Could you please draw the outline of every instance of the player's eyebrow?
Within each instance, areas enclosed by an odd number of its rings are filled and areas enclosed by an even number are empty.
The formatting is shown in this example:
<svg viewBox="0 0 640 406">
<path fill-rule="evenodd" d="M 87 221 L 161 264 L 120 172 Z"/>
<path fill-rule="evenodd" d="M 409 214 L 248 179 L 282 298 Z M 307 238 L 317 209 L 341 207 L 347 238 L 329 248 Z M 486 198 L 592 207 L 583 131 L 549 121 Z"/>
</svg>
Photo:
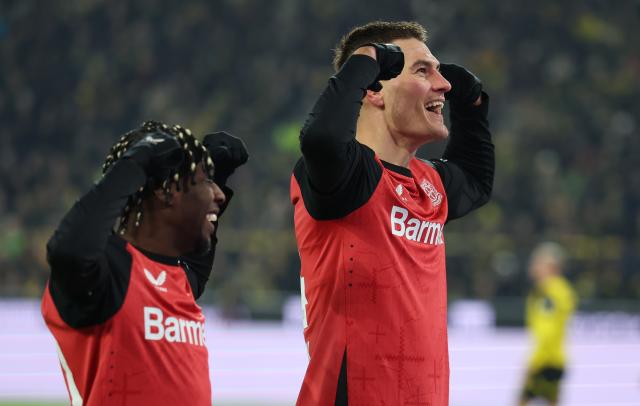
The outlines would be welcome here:
<svg viewBox="0 0 640 406">
<path fill-rule="evenodd" d="M 440 64 L 439 62 L 435 62 L 431 60 L 423 59 L 419 59 L 412 64 L 411 69 L 414 69 L 420 66 L 423 66 L 429 69 L 433 68 L 437 70 L 439 70 Z"/>
</svg>

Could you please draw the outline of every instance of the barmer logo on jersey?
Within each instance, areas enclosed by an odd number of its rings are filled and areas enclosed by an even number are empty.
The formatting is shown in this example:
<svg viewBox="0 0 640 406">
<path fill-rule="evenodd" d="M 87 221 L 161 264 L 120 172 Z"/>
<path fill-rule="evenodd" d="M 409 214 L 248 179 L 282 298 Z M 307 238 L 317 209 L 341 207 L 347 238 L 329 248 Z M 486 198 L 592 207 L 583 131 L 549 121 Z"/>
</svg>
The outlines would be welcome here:
<svg viewBox="0 0 640 406">
<path fill-rule="evenodd" d="M 205 346 L 205 336 L 204 323 L 193 320 L 182 319 L 175 317 L 165 317 L 163 312 L 160 308 L 152 307 L 144 307 L 144 336 L 146 340 L 153 341 L 165 340 L 171 343 L 187 343 L 201 346 Z"/>
<path fill-rule="evenodd" d="M 151 283 L 154 286 L 159 290 L 163 292 L 167 292 L 167 288 L 162 286 L 165 283 L 166 279 L 166 271 L 161 271 L 157 278 L 153 276 L 153 275 L 150 271 L 145 268 L 144 269 L 144 273 L 146 277 Z"/>
<path fill-rule="evenodd" d="M 434 185 L 426 179 L 423 179 L 420 185 L 432 202 L 433 206 L 437 206 L 441 204 L 442 200 L 442 194 L 438 192 Z"/>
<path fill-rule="evenodd" d="M 424 221 L 414 218 L 409 218 L 409 213 L 407 209 L 393 205 L 390 216 L 391 224 L 391 230 L 392 234 L 410 240 L 432 245 L 439 245 L 444 244 L 443 235 L 443 223 Z"/>
</svg>

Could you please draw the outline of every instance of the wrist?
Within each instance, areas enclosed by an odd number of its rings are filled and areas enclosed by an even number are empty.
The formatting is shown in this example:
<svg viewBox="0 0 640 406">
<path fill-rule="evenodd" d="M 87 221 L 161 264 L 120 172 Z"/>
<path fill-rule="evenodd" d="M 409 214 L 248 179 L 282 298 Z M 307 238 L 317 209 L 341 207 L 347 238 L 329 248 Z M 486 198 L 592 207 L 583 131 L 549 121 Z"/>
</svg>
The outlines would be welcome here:
<svg viewBox="0 0 640 406">
<path fill-rule="evenodd" d="M 106 182 L 111 184 L 115 179 L 119 179 L 121 181 L 115 181 L 120 184 L 122 189 L 121 192 L 128 195 L 132 194 L 139 190 L 140 187 L 144 186 L 147 180 L 147 176 L 143 168 L 138 163 L 131 159 L 121 159 L 114 163 L 112 167 L 105 173 L 103 177 L 98 183 L 101 184 Z"/>
<path fill-rule="evenodd" d="M 470 104 L 451 101 L 449 103 L 450 110 L 452 114 L 456 114 L 458 116 L 470 117 L 479 116 L 485 117 L 488 115 L 489 103 L 489 98 L 488 94 L 483 91 L 482 92 L 479 99 L 480 102 L 477 104 Z"/>
<path fill-rule="evenodd" d="M 222 188 L 226 186 L 229 177 L 232 174 L 227 171 L 223 171 L 217 170 L 214 173 L 213 181 L 220 187 Z"/>
<path fill-rule="evenodd" d="M 373 59 L 365 55 L 360 54 L 356 55 L 352 55 L 345 63 L 340 70 L 334 76 L 342 82 L 360 89 L 365 89 L 373 82 L 380 72 L 380 68 L 377 62 Z"/>
<path fill-rule="evenodd" d="M 139 148 L 137 149 L 132 149 L 126 152 L 123 156 L 123 160 L 128 160 L 138 165 L 143 171 L 147 172 L 151 162 L 152 154 L 150 150 L 146 148 Z"/>
<path fill-rule="evenodd" d="M 377 55 L 376 50 L 373 46 L 369 45 L 364 45 L 366 46 L 362 46 L 355 51 L 354 50 L 353 55 L 365 55 L 370 57 L 375 60 L 377 60 Z"/>
</svg>

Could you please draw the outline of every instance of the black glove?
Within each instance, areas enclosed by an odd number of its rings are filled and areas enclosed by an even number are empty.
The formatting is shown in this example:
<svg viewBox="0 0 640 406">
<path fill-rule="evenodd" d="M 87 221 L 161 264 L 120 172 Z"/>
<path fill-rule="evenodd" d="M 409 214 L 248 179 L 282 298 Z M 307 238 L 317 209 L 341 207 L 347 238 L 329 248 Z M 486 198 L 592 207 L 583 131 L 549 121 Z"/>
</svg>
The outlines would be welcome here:
<svg viewBox="0 0 640 406">
<path fill-rule="evenodd" d="M 440 66 L 440 72 L 451 85 L 451 90 L 445 94 L 445 99 L 449 100 L 453 105 L 460 106 L 470 106 L 474 104 L 480 96 L 482 91 L 482 84 L 479 78 L 463 67 L 455 64 L 446 64 L 442 63 Z"/>
<path fill-rule="evenodd" d="M 128 149 L 122 156 L 123 159 L 131 159 L 140 165 L 145 172 L 149 180 L 153 180 L 157 183 L 164 180 L 183 163 L 184 157 L 184 152 L 178 141 L 171 135 L 170 135 L 158 131 L 147 134 Z"/>
<path fill-rule="evenodd" d="M 214 182 L 220 186 L 225 186 L 229 176 L 234 172 L 236 168 L 246 163 L 249 157 L 246 145 L 240 138 L 231 135 L 223 131 L 209 134 L 204 137 L 203 143 L 207 149 L 215 165 L 214 176 Z"/>
<path fill-rule="evenodd" d="M 399 46 L 392 44 L 369 43 L 364 46 L 373 46 L 376 51 L 376 59 L 380 68 L 379 73 L 375 80 L 367 89 L 371 90 L 378 93 L 382 88 L 380 80 L 388 80 L 394 78 L 400 74 L 404 66 L 404 55 Z"/>
</svg>

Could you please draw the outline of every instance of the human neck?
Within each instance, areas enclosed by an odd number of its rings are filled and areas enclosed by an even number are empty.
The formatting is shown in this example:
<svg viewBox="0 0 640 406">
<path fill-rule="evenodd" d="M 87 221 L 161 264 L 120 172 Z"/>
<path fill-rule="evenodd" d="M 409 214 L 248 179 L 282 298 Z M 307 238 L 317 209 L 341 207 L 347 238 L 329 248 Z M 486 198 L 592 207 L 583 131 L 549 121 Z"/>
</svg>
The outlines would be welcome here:
<svg viewBox="0 0 640 406">
<path fill-rule="evenodd" d="M 381 114 L 374 112 L 368 114 L 364 113 L 359 117 L 357 125 L 356 138 L 359 142 L 373 149 L 381 160 L 403 167 L 408 168 L 411 160 L 414 157 L 419 146 L 410 139 L 398 134 L 394 134 L 388 127 L 382 118 Z"/>
<path fill-rule="evenodd" d="M 136 228 L 130 221 L 127 231 L 122 237 L 133 245 L 146 251 L 165 256 L 176 257 L 181 255 L 188 251 L 181 247 L 183 244 L 180 240 L 175 238 L 175 234 L 165 226 L 158 222 L 151 216 L 143 219 L 142 223 Z"/>
</svg>

